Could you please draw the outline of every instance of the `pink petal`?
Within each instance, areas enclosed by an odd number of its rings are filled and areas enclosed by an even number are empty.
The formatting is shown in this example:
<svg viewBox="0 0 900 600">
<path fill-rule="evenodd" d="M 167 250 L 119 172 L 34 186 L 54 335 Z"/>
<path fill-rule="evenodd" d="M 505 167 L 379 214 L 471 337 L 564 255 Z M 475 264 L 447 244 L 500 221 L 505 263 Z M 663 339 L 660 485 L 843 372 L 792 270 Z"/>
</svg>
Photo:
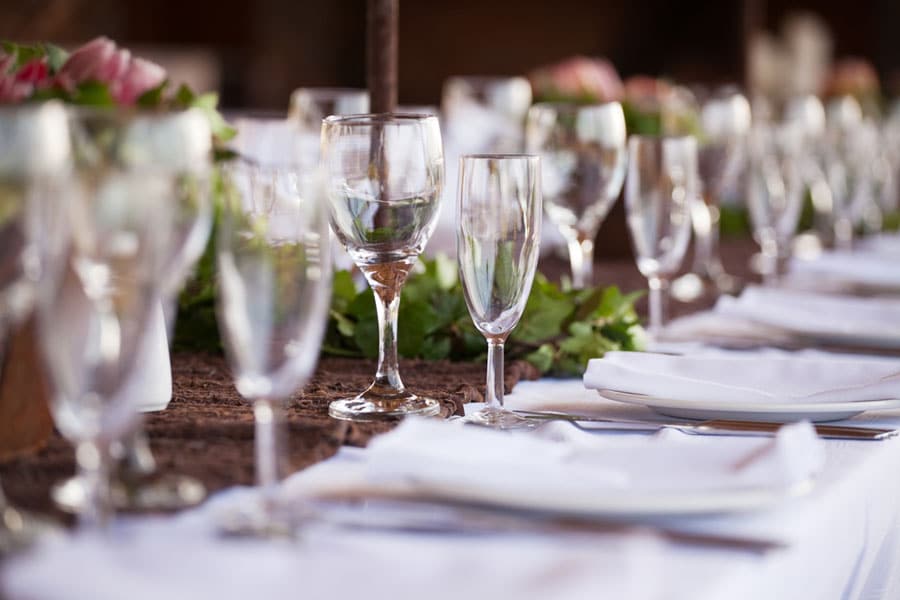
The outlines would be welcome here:
<svg viewBox="0 0 900 600">
<path fill-rule="evenodd" d="M 121 79 L 121 87 L 113 92 L 114 97 L 120 104 L 132 104 L 144 93 L 160 85 L 166 79 L 166 72 L 161 66 L 146 60 L 138 58 L 132 58 L 128 70 Z"/>
</svg>

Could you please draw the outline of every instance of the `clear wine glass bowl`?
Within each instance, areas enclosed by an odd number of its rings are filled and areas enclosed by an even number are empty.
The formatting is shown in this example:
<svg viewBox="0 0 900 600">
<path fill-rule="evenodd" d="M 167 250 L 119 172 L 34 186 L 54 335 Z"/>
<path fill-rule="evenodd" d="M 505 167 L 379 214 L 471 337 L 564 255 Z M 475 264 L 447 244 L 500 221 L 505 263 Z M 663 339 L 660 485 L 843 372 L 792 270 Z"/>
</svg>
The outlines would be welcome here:
<svg viewBox="0 0 900 600">
<path fill-rule="evenodd" d="M 218 298 L 218 321 L 238 392 L 254 405 L 257 478 L 261 491 L 261 503 L 249 503 L 237 511 L 244 516 L 224 526 L 242 528 L 247 533 L 266 535 L 277 532 L 286 526 L 274 494 L 281 474 L 280 462 L 284 457 L 278 429 L 284 402 L 305 383 L 315 367 L 325 326 L 330 297 L 331 270 L 327 213 L 322 177 L 317 170 L 298 167 L 258 165 L 241 159 L 225 168 L 225 200 L 217 241 L 217 260 L 220 291 Z"/>
<path fill-rule="evenodd" d="M 183 113 L 150 114 L 121 111 L 76 110 L 69 115 L 75 170 L 63 212 L 70 225 L 70 242 L 60 254 L 59 278 L 52 278 L 39 293 L 40 338 L 54 387 L 52 411 L 58 430 L 76 445 L 76 459 L 87 496 L 80 519 L 85 526 L 105 525 L 112 514 L 109 490 L 110 447 L 137 423 L 140 395 L 127 387 L 154 310 L 158 310 L 161 278 L 175 234 L 173 185 L 195 166 L 189 139 L 182 138 L 177 123 Z"/>
<path fill-rule="evenodd" d="M 469 312 L 476 327 L 488 341 L 487 383 L 484 409 L 468 417 L 469 421 L 497 428 L 530 427 L 532 423 L 503 408 L 504 387 L 503 370 L 505 341 L 522 316 L 531 289 L 539 255 L 542 208 L 540 157 L 533 155 L 464 155 L 460 160 L 458 207 L 457 252 L 459 271 Z"/>
<path fill-rule="evenodd" d="M 40 278 L 48 278 L 54 274 L 47 263 L 65 241 L 67 220 L 60 217 L 61 208 L 66 202 L 67 179 L 71 166 L 71 148 L 65 109 L 55 101 L 40 105 L 0 109 L 0 348 L 6 347 L 9 330 L 31 314 Z M 55 528 L 48 519 L 13 507 L 0 489 L 0 554 L 22 549 Z M 0 349 L 0 365 L 5 357 Z"/>
<path fill-rule="evenodd" d="M 379 323 L 379 361 L 374 383 L 357 397 L 333 402 L 328 411 L 335 418 L 355 420 L 376 420 L 414 414 L 435 415 L 441 408 L 436 400 L 419 397 L 406 389 L 399 375 L 396 340 L 401 287 L 435 228 L 443 185 L 444 167 L 440 129 L 436 116 L 404 114 L 381 114 L 326 118 L 322 127 L 322 160 L 326 173 L 332 228 L 340 242 L 363 273 L 374 293 Z"/>
<path fill-rule="evenodd" d="M 542 158 L 543 194 L 546 212 L 566 240 L 571 264 L 573 287 L 580 288 L 592 285 L 594 242 L 599 229 L 621 191 L 626 169 L 626 130 L 623 110 L 618 102 L 594 105 L 581 105 L 560 103 L 537 103 L 529 110 L 526 122 L 526 150 Z"/>
<path fill-rule="evenodd" d="M 690 238 L 691 224 L 690 206 L 698 192 L 697 169 L 697 140 L 690 136 L 666 137 L 633 135 L 629 140 L 629 162 L 625 188 L 626 217 L 639 270 L 649 281 L 650 335 L 658 336 L 664 324 L 664 311 L 669 279 L 676 273 L 681 264 Z"/>
</svg>

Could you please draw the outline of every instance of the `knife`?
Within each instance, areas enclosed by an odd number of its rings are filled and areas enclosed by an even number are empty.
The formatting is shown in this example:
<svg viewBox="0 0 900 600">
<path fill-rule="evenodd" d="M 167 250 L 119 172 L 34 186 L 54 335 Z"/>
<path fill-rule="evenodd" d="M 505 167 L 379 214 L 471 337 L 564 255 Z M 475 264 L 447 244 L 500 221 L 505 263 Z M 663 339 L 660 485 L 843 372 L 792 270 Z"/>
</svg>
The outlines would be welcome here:
<svg viewBox="0 0 900 600">
<path fill-rule="evenodd" d="M 527 418 L 542 420 L 562 420 L 577 423 L 603 423 L 609 425 L 602 427 L 584 427 L 592 431 L 612 430 L 617 431 L 654 431 L 665 428 L 673 428 L 690 434 L 705 435 L 767 436 L 773 436 L 783 425 L 782 423 L 746 421 L 722 419 L 693 422 L 662 422 L 616 419 L 551 411 L 534 411 L 516 410 L 515 413 Z M 856 440 L 883 440 L 900 434 L 900 430 L 883 428 L 819 424 L 812 424 L 820 437 L 831 439 Z"/>
</svg>

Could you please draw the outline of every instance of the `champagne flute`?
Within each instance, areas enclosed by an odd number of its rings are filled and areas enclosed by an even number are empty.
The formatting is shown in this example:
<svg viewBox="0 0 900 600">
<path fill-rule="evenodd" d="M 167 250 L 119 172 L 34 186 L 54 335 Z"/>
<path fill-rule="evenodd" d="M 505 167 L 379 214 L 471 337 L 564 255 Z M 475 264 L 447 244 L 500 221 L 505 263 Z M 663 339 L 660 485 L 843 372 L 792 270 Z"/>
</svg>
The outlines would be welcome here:
<svg viewBox="0 0 900 600">
<path fill-rule="evenodd" d="M 655 337 L 659 336 L 665 321 L 665 305 L 669 279 L 679 269 L 689 241 L 691 226 L 691 205 L 698 191 L 697 158 L 697 141 L 691 136 L 667 137 L 632 135 L 629 140 L 629 164 L 625 187 L 625 201 L 627 220 L 639 270 L 649 280 L 649 333 Z"/>
<path fill-rule="evenodd" d="M 305 383 L 315 367 L 325 326 L 330 297 L 329 237 L 322 179 L 318 170 L 291 166 L 261 165 L 240 159 L 226 168 L 226 198 L 217 240 L 217 259 L 219 279 L 218 321 L 238 392 L 253 404 L 256 427 L 255 435 L 257 479 L 261 494 L 258 502 L 245 503 L 222 524 L 228 532 L 262 536 L 290 534 L 293 529 L 290 517 L 276 499 L 283 457 L 281 419 L 284 402 Z"/>
<path fill-rule="evenodd" d="M 805 183 L 803 172 L 803 146 L 804 132 L 799 122 L 789 121 L 781 124 L 755 126 L 748 141 L 747 186 L 747 200 L 754 236 L 761 249 L 764 261 L 763 274 L 765 282 L 770 285 L 776 285 L 790 254 L 790 245 L 797 228 L 802 206 Z"/>
<path fill-rule="evenodd" d="M 626 167 L 626 132 L 624 114 L 621 106 L 617 101 L 603 104 L 583 105 L 552 103 L 536 103 L 528 112 L 526 124 L 526 151 L 541 155 L 543 168 L 543 195 L 546 200 L 547 215 L 556 224 L 567 243 L 572 273 L 573 287 L 580 289 L 593 284 L 594 242 L 599 229 L 621 191 Z"/>
<path fill-rule="evenodd" d="M 464 155 L 460 160 L 458 207 L 457 251 L 459 270 L 469 312 L 476 327 L 487 340 L 488 348 L 485 406 L 481 411 L 468 417 L 467 421 L 501 429 L 531 427 L 533 423 L 503 408 L 504 386 L 504 343 L 523 313 L 533 281 L 539 254 L 542 213 L 542 198 L 540 186 L 540 157 L 533 155 L 489 155 Z"/>
<path fill-rule="evenodd" d="M 38 278 L 48 276 L 50 270 L 43 253 L 65 238 L 65 220 L 57 218 L 65 196 L 65 183 L 71 160 L 68 126 L 65 109 L 55 101 L 43 105 L 0 109 L 0 360 L 10 330 L 29 314 L 33 306 Z M 49 520 L 13 506 L 0 489 L 0 555 L 23 548 L 54 528 Z"/>
<path fill-rule="evenodd" d="M 174 166 L 184 156 L 171 150 L 161 153 L 158 136 L 166 126 L 167 115 L 78 110 L 69 117 L 76 168 L 71 194 L 63 210 L 70 223 L 71 241 L 61 256 L 60 278 L 51 278 L 40 290 L 38 308 L 40 339 L 54 387 L 51 409 L 58 430 L 76 446 L 76 461 L 86 497 L 79 519 L 83 527 L 103 527 L 113 515 L 109 482 L 110 449 L 137 424 L 140 398 L 128 385 L 154 311 L 158 310 L 160 271 L 173 235 L 171 188 Z"/>
<path fill-rule="evenodd" d="M 333 401 L 328 413 L 339 420 L 379 420 L 412 414 L 437 415 L 441 407 L 436 400 L 418 397 L 404 387 L 399 374 L 396 343 L 398 311 L 402 286 L 435 227 L 443 184 L 444 163 L 439 124 L 435 116 L 408 114 L 377 114 L 326 118 L 322 130 L 322 158 L 328 182 L 332 230 L 363 273 L 374 293 L 379 325 L 379 358 L 375 379 L 371 386 L 354 398 Z"/>
</svg>

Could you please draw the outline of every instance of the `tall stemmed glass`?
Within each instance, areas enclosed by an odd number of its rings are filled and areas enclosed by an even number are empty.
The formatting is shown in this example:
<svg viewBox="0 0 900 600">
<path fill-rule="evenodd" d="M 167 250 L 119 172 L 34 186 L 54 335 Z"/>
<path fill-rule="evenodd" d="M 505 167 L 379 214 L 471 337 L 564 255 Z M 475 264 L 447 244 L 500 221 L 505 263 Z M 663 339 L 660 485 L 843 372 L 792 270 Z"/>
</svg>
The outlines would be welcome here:
<svg viewBox="0 0 900 600">
<path fill-rule="evenodd" d="M 165 130 L 167 116 L 103 111 L 78 111 L 70 117 L 76 170 L 70 195 L 63 210 L 71 225 L 71 244 L 61 255 L 60 277 L 49 280 L 39 294 L 38 310 L 41 342 L 55 389 L 51 407 L 58 430 L 76 446 L 76 460 L 87 497 L 79 521 L 86 526 L 106 525 L 112 515 L 109 475 L 111 445 L 131 430 L 137 421 L 140 396 L 127 389 L 154 310 L 158 310 L 160 272 L 173 237 L 171 186 L 177 172 L 178 154 L 160 155 L 159 136 Z"/>
<path fill-rule="evenodd" d="M 168 339 L 172 339 L 179 291 L 194 265 L 205 249 L 212 224 L 211 181 L 211 134 L 208 121 L 200 111 L 193 109 L 146 120 L 146 130 L 141 133 L 141 153 L 148 157 L 152 155 L 158 169 L 171 168 L 170 186 L 171 236 L 169 243 L 161 250 L 160 271 L 158 276 L 159 292 Z M 172 510 L 196 504 L 205 496 L 204 485 L 194 478 L 177 473 L 157 474 L 155 461 L 143 426 L 139 423 L 132 433 L 122 440 L 120 463 L 112 483 L 112 500 L 116 507 L 146 510 Z M 82 509 L 85 499 L 83 483 L 77 476 L 53 488 L 52 495 L 55 502 L 62 509 L 76 513 Z M 145 381 L 135 380 L 126 393 L 141 395 Z M 145 340 L 153 348 L 158 341 L 153 337 Z"/>
<path fill-rule="evenodd" d="M 532 423 L 503 408 L 504 384 L 504 343 L 523 313 L 532 285 L 539 254 L 542 213 L 542 198 L 540 186 L 540 158 L 533 155 L 464 155 L 460 160 L 458 207 L 457 251 L 459 270 L 469 312 L 476 327 L 488 341 L 487 376 L 485 406 L 481 411 L 468 417 L 467 421 L 498 428 L 530 427 Z"/>
<path fill-rule="evenodd" d="M 758 124 L 752 130 L 748 141 L 747 184 L 747 200 L 754 237 L 760 246 L 764 261 L 763 276 L 767 285 L 776 285 L 790 254 L 790 245 L 796 230 L 802 206 L 805 181 L 803 170 L 804 131 L 798 122 L 789 121 L 785 123 L 770 125 Z"/>
<path fill-rule="evenodd" d="M 702 189 L 692 208 L 692 220 L 695 237 L 695 252 L 693 270 L 705 285 L 711 285 L 716 294 L 735 292 L 740 282 L 727 273 L 721 263 L 718 250 L 719 240 L 720 202 L 722 194 L 737 174 L 735 166 L 743 140 L 749 130 L 751 119 L 750 105 L 745 96 L 737 91 L 726 89 L 714 94 L 702 104 L 701 111 L 702 139 L 699 147 L 699 170 Z"/>
<path fill-rule="evenodd" d="M 404 387 L 399 374 L 396 343 L 398 311 L 402 286 L 435 227 L 443 184 L 444 163 L 439 124 L 435 116 L 408 114 L 378 114 L 327 118 L 322 124 L 322 158 L 328 182 L 332 229 L 366 278 L 374 293 L 379 325 L 379 361 L 375 379 L 371 386 L 354 398 L 332 402 L 328 412 L 335 418 L 353 420 L 377 420 L 413 414 L 434 415 L 441 409 L 437 400 L 418 397 Z"/>
<path fill-rule="evenodd" d="M 577 290 L 593 284 L 594 241 L 600 227 L 621 191 L 626 168 L 626 130 L 623 110 L 618 102 L 594 105 L 582 105 L 551 103 L 536 103 L 528 112 L 526 123 L 526 151 L 542 156 L 543 192 L 547 214 L 556 225 L 567 242 L 572 273 L 572 284 Z"/>
<path fill-rule="evenodd" d="M 288 119 L 298 124 L 302 131 L 319 134 L 322 120 L 330 115 L 344 115 L 369 113 L 370 99 L 369 93 L 366 89 L 333 87 L 300 87 L 293 91 L 290 100 Z"/>
<path fill-rule="evenodd" d="M 54 218 L 65 203 L 66 182 L 71 160 L 68 128 L 65 110 L 61 105 L 52 102 L 38 107 L 0 108 L 0 364 L 9 331 L 31 312 L 38 277 L 49 275 L 41 250 L 45 243 L 59 243 L 65 236 L 65 219 Z M 0 555 L 26 546 L 51 529 L 50 521 L 12 506 L 0 488 Z"/>
<path fill-rule="evenodd" d="M 649 280 L 649 333 L 656 338 L 661 333 L 665 320 L 665 303 L 667 299 L 669 278 L 679 269 L 689 241 L 691 226 L 691 203 L 697 201 L 694 197 L 698 192 L 697 157 L 697 143 L 694 137 L 664 137 L 632 135 L 629 140 L 629 164 L 625 187 L 625 197 L 627 220 L 639 270 Z"/>
<path fill-rule="evenodd" d="M 217 259 L 220 289 L 217 317 L 238 392 L 253 404 L 256 427 L 255 435 L 257 480 L 261 490 L 260 501 L 246 504 L 223 525 L 227 530 L 262 536 L 291 533 L 291 519 L 278 505 L 276 492 L 283 458 L 280 427 L 284 402 L 307 381 L 316 364 L 329 306 L 331 273 L 328 224 L 322 177 L 317 169 L 286 165 L 260 165 L 241 159 L 226 168 L 226 200 L 217 239 Z"/>
</svg>

